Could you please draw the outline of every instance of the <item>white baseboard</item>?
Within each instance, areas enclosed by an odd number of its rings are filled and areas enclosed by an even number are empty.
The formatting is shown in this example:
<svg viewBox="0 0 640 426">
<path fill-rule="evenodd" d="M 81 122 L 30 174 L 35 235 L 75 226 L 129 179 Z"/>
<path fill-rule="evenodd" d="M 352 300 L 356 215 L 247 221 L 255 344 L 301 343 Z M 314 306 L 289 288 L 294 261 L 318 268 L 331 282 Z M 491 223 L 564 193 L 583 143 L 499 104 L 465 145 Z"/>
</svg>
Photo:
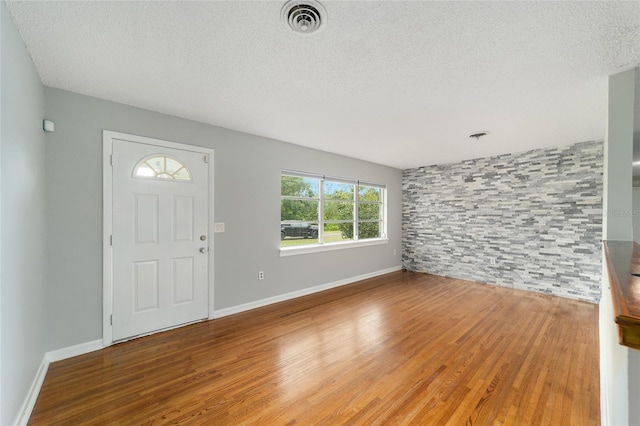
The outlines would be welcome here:
<svg viewBox="0 0 640 426">
<path fill-rule="evenodd" d="M 47 362 L 54 362 L 95 351 L 104 348 L 102 339 L 98 339 L 93 341 L 87 342 L 64 348 L 48 352 L 45 355 Z"/>
<path fill-rule="evenodd" d="M 304 289 L 243 304 L 217 310 L 214 311 L 214 318 L 219 318 L 231 315 L 266 306 L 272 304 L 300 297 L 363 280 L 370 278 L 401 270 L 401 265 L 365 274 Z"/>
<path fill-rule="evenodd" d="M 47 373 L 48 369 L 50 363 L 58 361 L 98 350 L 103 348 L 102 339 L 92 341 L 53 351 L 48 352 L 44 354 L 43 359 L 31 386 L 26 399 L 22 407 L 18 418 L 15 424 L 19 426 L 26 426 L 29 420 Z"/>
<path fill-rule="evenodd" d="M 26 426 L 28 422 L 38 397 L 48 369 L 49 363 L 46 358 L 46 354 L 45 354 L 30 388 L 27 397 L 22 406 L 15 424 L 18 426 Z"/>
</svg>

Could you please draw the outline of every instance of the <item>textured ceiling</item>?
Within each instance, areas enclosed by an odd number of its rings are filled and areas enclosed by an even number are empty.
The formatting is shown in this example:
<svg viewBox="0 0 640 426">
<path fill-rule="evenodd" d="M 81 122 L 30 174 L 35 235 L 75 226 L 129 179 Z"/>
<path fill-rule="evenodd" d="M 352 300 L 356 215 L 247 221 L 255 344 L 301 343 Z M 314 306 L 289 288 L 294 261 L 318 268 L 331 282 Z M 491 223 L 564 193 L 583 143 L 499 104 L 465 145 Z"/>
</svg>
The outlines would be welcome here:
<svg viewBox="0 0 640 426">
<path fill-rule="evenodd" d="M 138 2 L 6 2 L 45 85 L 400 168 L 406 168 L 604 138 L 608 75 L 640 66 L 640 1 L 575 2 L 563 1 L 527 2 L 325 1 L 328 23 L 314 35 L 301 35 L 286 28 L 279 15 L 284 1 Z M 467 136 L 478 131 L 488 131 L 490 135 L 476 142 Z"/>
</svg>

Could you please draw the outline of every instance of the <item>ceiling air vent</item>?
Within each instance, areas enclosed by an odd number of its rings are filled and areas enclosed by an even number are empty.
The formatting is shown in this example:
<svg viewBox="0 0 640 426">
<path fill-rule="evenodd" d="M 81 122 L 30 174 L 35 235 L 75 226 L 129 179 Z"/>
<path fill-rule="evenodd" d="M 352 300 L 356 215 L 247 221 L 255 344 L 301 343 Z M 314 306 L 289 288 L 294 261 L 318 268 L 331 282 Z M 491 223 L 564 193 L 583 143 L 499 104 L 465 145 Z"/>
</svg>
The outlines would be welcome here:
<svg viewBox="0 0 640 426">
<path fill-rule="evenodd" d="M 319 2 L 312 0 L 291 0 L 284 5 L 281 12 L 282 18 L 293 31 L 304 34 L 309 34 L 319 30 L 326 20 L 326 12 L 324 8 Z"/>
</svg>

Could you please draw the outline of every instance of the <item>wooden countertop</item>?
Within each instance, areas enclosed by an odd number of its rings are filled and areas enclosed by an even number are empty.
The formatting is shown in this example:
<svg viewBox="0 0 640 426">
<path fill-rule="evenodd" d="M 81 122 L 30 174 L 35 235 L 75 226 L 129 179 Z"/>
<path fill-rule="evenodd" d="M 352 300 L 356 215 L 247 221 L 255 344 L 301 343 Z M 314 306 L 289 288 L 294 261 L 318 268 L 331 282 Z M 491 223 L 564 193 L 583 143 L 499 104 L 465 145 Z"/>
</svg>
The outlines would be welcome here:
<svg viewBox="0 0 640 426">
<path fill-rule="evenodd" d="M 630 241 L 603 241 L 607 267 L 610 283 L 614 308 L 615 321 L 618 325 L 620 344 L 640 350 L 640 277 L 632 275 L 636 274 L 640 275 L 640 244 Z"/>
</svg>

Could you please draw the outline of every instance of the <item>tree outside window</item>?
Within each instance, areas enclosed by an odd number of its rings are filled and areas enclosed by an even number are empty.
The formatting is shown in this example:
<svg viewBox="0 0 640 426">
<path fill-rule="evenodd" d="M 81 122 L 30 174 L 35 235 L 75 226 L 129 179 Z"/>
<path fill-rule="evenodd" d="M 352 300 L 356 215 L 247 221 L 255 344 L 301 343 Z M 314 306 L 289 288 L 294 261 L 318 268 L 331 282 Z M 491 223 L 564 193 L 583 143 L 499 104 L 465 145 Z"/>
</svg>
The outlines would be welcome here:
<svg viewBox="0 0 640 426">
<path fill-rule="evenodd" d="M 365 184 L 323 177 L 307 176 L 301 174 L 289 175 L 283 172 L 281 179 L 281 247 L 316 244 L 328 244 L 378 238 L 384 238 L 384 185 Z"/>
</svg>

